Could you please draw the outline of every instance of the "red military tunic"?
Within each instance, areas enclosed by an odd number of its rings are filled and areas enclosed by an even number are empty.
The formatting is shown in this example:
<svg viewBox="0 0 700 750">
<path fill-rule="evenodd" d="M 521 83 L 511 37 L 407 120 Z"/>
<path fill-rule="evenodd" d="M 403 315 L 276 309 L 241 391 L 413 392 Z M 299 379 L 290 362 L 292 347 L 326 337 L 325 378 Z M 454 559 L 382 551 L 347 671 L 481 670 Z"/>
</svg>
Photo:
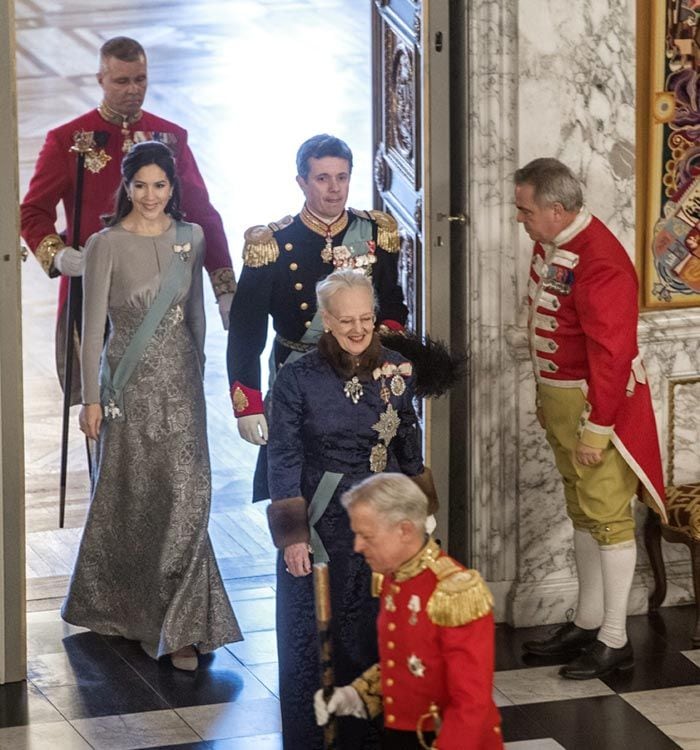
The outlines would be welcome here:
<svg viewBox="0 0 700 750">
<path fill-rule="evenodd" d="M 418 554 L 382 582 L 378 631 L 380 662 L 352 683 L 373 717 L 379 713 L 383 704 L 385 728 L 393 730 L 439 732 L 432 747 L 441 750 L 498 750 L 503 747 L 499 714 L 492 698 L 494 662 L 494 626 L 491 594 L 478 573 L 464 568 L 442 552 L 432 538 Z M 431 711 L 440 717 L 436 726 Z"/>
<path fill-rule="evenodd" d="M 76 155 L 70 151 L 76 131 L 103 132 L 107 141 L 97 152 L 105 152 L 100 161 L 87 159 L 90 166 L 98 168 L 101 160 L 104 164 L 97 172 L 86 166 L 84 177 L 80 245 L 84 245 L 88 237 L 103 228 L 100 215 L 113 212 L 115 195 L 121 180 L 120 169 L 125 138 L 121 126 L 106 121 L 96 109 L 50 131 L 40 153 L 28 191 L 21 206 L 21 229 L 22 235 L 48 274 L 55 275 L 52 264 L 53 257 L 64 243 L 56 234 L 57 205 L 63 201 L 67 225 L 67 242 L 71 241 L 76 182 Z M 221 218 L 210 202 L 206 188 L 187 141 L 187 131 L 173 123 L 144 111 L 141 117 L 128 125 L 128 139 L 135 142 L 152 139 L 164 141 L 175 153 L 177 170 L 181 185 L 181 207 L 188 220 L 203 226 L 206 242 L 205 267 L 210 275 L 216 296 L 236 291 L 231 260 Z M 59 311 L 66 299 L 68 278 L 61 278 Z"/>
<path fill-rule="evenodd" d="M 604 224 L 583 208 L 572 224 L 559 234 L 551 244 L 535 243 L 528 286 L 529 306 L 529 341 L 536 382 L 566 388 L 581 388 L 588 401 L 580 420 L 579 437 L 586 445 L 603 448 L 612 442 L 641 481 L 645 490 L 645 500 L 665 519 L 665 494 L 656 425 L 649 388 L 637 344 L 638 306 L 638 284 L 635 270 L 625 250 Z"/>
</svg>

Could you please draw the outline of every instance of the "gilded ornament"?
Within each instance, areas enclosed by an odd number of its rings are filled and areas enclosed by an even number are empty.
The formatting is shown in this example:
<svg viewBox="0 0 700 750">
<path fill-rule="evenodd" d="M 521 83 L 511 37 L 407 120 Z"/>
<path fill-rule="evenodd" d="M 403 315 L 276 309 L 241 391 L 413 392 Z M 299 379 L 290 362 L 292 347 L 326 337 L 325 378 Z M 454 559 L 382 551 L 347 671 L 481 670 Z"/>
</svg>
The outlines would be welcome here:
<svg viewBox="0 0 700 750">
<path fill-rule="evenodd" d="M 391 396 L 391 392 L 390 388 L 386 386 L 383 381 L 379 391 L 380 397 L 384 403 L 388 404 L 390 400 Z"/>
<path fill-rule="evenodd" d="M 91 173 L 96 174 L 100 172 L 106 165 L 113 158 L 105 152 L 103 148 L 97 151 L 92 150 L 85 155 L 85 168 L 89 170 Z"/>
<path fill-rule="evenodd" d="M 396 606 L 392 594 L 386 594 L 384 602 L 386 611 L 391 612 L 396 612 Z"/>
<path fill-rule="evenodd" d="M 327 263 L 331 263 L 333 259 L 333 250 L 332 245 L 329 238 L 321 252 L 320 256 L 323 262 Z"/>
<path fill-rule="evenodd" d="M 384 471 L 386 467 L 388 454 L 386 446 L 382 443 L 378 443 L 372 448 L 370 456 L 370 470 L 374 473 L 380 473 Z"/>
<path fill-rule="evenodd" d="M 234 391 L 233 398 L 233 405 L 235 413 L 239 413 L 243 411 L 248 408 L 249 402 L 245 394 L 241 388 L 237 387 Z"/>
</svg>

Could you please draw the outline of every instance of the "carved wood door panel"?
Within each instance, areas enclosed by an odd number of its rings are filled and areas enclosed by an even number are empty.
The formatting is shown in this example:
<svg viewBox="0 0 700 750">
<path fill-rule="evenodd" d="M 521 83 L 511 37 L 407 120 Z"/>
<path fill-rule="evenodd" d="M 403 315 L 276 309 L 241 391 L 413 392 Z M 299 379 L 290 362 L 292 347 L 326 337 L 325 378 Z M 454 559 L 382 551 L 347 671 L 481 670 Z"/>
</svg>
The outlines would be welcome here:
<svg viewBox="0 0 700 750">
<path fill-rule="evenodd" d="M 376 0 L 373 4 L 373 115 L 375 204 L 395 217 L 399 224 L 402 243 L 399 263 L 400 277 L 409 311 L 408 327 L 450 343 L 449 234 L 450 176 L 449 152 L 450 142 L 449 115 L 449 17 L 448 0 Z M 446 532 L 449 456 L 449 400 L 444 398 L 422 403 L 420 416 L 427 464 L 432 466 L 444 505 L 444 513 L 441 517 L 441 532 Z"/>
</svg>

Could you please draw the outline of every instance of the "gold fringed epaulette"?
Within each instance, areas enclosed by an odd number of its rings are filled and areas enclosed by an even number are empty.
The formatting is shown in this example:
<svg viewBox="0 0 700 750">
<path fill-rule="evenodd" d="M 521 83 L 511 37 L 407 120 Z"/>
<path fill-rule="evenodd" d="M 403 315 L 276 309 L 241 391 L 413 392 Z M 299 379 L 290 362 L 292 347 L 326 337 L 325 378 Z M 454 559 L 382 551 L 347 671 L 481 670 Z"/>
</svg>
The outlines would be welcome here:
<svg viewBox="0 0 700 750">
<path fill-rule="evenodd" d="M 244 244 L 243 255 L 244 265 L 253 268 L 257 268 L 265 266 L 276 261 L 279 255 L 279 247 L 274 235 L 273 231 L 269 226 L 261 225 L 256 225 L 245 231 L 244 238 Z"/>
<path fill-rule="evenodd" d="M 371 210 L 369 213 L 371 218 L 377 223 L 378 228 L 377 241 L 377 245 L 389 253 L 397 253 L 400 249 L 400 239 L 397 222 L 395 218 L 389 214 L 378 210 Z"/>
<path fill-rule="evenodd" d="M 447 627 L 459 627 L 485 616 L 492 611 L 494 602 L 492 594 L 477 571 L 463 569 L 447 557 L 441 557 L 429 566 L 437 576 L 438 583 L 428 602 L 426 611 L 431 621 L 437 625 Z"/>
</svg>

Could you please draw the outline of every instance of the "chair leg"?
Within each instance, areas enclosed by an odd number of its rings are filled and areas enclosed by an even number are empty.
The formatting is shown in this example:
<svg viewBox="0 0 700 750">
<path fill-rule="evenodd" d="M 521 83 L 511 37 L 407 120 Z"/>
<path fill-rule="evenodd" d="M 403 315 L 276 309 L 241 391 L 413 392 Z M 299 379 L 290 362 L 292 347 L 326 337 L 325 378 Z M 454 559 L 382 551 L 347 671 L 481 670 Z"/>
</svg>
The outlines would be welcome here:
<svg viewBox="0 0 700 750">
<path fill-rule="evenodd" d="M 691 561 L 694 590 L 695 597 L 696 615 L 695 627 L 692 639 L 693 646 L 696 648 L 700 647 L 700 542 L 695 541 L 690 545 L 691 555 Z"/>
<path fill-rule="evenodd" d="M 655 587 L 649 598 L 649 611 L 654 611 L 658 609 L 665 599 L 667 588 L 666 572 L 662 554 L 661 541 L 661 524 L 658 515 L 649 508 L 647 512 L 647 516 L 644 527 L 644 541 L 647 554 L 649 558 L 654 579 Z M 700 566 L 700 552 L 697 562 Z"/>
</svg>

